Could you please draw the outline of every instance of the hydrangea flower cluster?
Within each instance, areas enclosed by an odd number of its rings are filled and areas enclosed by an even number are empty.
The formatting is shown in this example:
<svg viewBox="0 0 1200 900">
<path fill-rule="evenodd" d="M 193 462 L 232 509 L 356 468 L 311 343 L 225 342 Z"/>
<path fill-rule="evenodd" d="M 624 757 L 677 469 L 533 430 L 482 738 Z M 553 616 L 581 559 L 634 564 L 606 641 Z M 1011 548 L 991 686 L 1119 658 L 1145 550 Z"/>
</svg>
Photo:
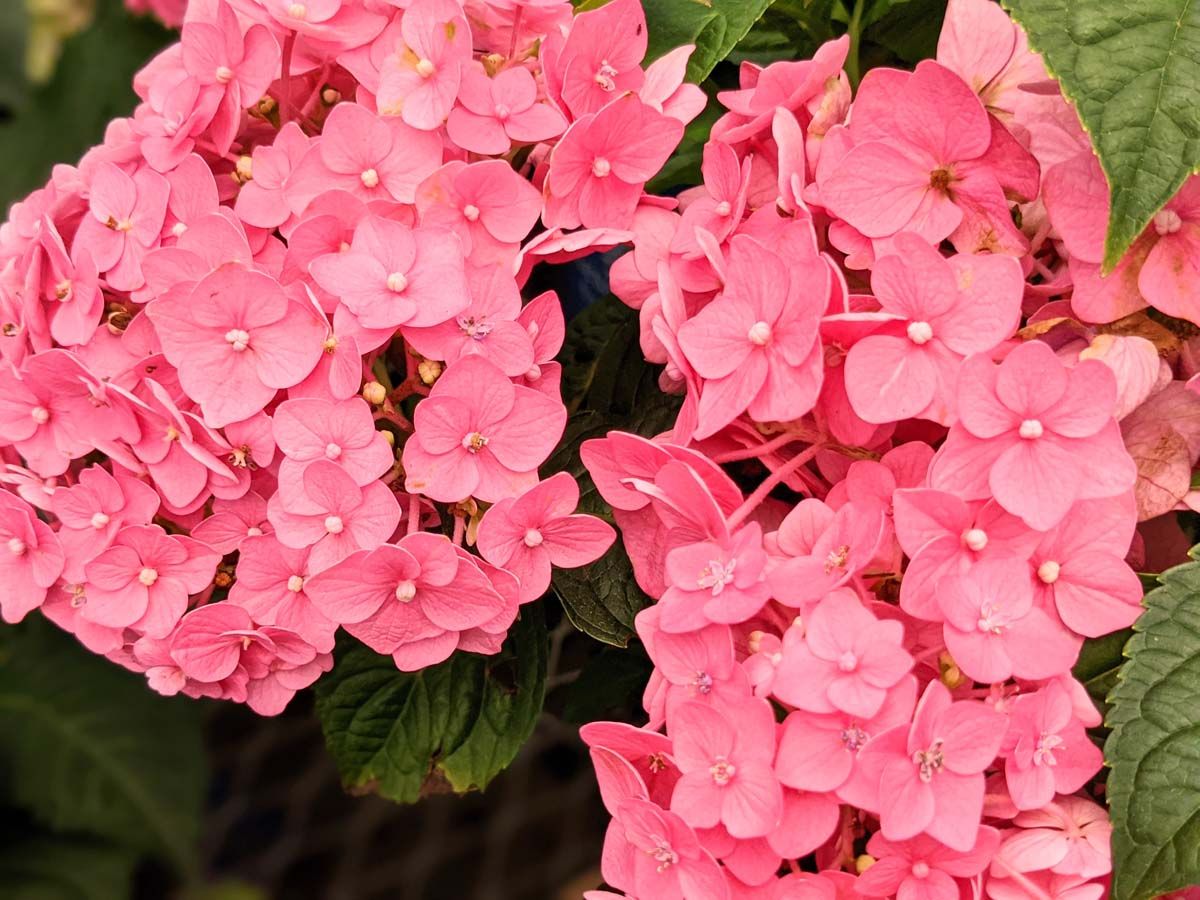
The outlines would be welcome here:
<svg viewBox="0 0 1200 900">
<path fill-rule="evenodd" d="M 576 567 L 598 558 L 616 538 L 607 522 L 575 513 L 579 489 L 569 476 L 538 478 L 567 421 L 555 356 L 565 336 L 562 308 L 553 292 L 525 301 L 520 294 L 534 264 L 569 258 L 627 239 L 644 184 L 663 164 L 705 101 L 700 88 L 682 83 L 690 47 L 642 69 L 648 39 L 640 3 L 624 0 L 576 17 L 568 0 L 306 0 L 191 0 L 178 41 L 147 64 L 134 81 L 141 104 L 75 166 L 58 166 L 46 186 L 15 206 L 0 233 L 0 541 L 0 614 L 15 623 L 36 607 L 98 654 L 142 673 L 158 691 L 235 700 L 272 715 L 328 668 L 339 626 L 408 671 L 437 663 L 457 650 L 496 654 L 521 605 L 545 593 L 552 566 Z M 171 3 L 148 4 L 169 18 Z"/>
<path fill-rule="evenodd" d="M 607 884 L 629 898 L 856 898 L 1097 900 L 1107 892 L 1110 825 L 1094 782 L 1103 758 L 1087 732 L 1101 716 L 1072 671 L 1083 641 L 1130 626 L 1141 610 L 1139 523 L 1195 501 L 1168 470 L 1192 471 L 1199 448 L 1186 420 L 1197 409 L 1187 322 L 1172 329 L 1137 312 L 1145 306 L 1200 324 L 1200 282 L 1191 273 L 1190 180 L 1111 276 L 1098 275 L 1107 189 L 1075 114 L 1007 14 L 988 0 L 951 0 L 936 57 L 909 71 L 872 69 L 853 93 L 845 74 L 846 38 L 822 46 L 811 60 L 742 66 L 740 87 L 718 95 L 725 109 L 703 154 L 703 186 L 681 193 L 676 206 L 645 198 L 635 211 L 633 249 L 613 266 L 612 289 L 639 313 L 645 358 L 665 366 L 660 385 L 683 399 L 673 430 L 652 439 L 619 432 L 583 444 L 583 460 L 618 524 L 639 584 L 656 602 L 637 616 L 637 632 L 655 667 L 642 699 L 648 724 L 592 723 L 583 728 L 610 816 L 601 869 Z M 1150 468 L 1146 446 L 1157 438 L 1160 456 Z"/>
</svg>

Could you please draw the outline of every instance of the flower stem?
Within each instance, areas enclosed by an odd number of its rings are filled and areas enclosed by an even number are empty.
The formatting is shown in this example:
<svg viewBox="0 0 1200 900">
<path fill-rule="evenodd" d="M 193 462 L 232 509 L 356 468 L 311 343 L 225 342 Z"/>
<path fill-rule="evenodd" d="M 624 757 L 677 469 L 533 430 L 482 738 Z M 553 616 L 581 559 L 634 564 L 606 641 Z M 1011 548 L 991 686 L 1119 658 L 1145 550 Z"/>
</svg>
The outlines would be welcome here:
<svg viewBox="0 0 1200 900">
<path fill-rule="evenodd" d="M 760 445 L 713 455 L 710 459 L 718 464 L 723 463 L 739 461 L 758 457 L 774 451 L 788 444 L 801 439 L 798 435 L 786 432 Z"/>
<path fill-rule="evenodd" d="M 766 498 L 774 488 L 778 485 L 790 474 L 811 460 L 823 445 L 815 444 L 804 451 L 796 455 L 776 469 L 754 491 L 728 518 L 728 527 L 732 530 L 742 523 Z"/>
</svg>

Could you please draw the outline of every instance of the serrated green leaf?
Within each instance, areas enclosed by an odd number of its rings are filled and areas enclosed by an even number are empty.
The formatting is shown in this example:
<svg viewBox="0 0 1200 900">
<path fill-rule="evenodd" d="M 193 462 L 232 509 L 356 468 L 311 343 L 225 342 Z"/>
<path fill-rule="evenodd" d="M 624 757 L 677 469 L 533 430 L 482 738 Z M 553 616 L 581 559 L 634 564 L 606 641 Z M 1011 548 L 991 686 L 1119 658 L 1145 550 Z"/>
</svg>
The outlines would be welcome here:
<svg viewBox="0 0 1200 900">
<path fill-rule="evenodd" d="M 1200 563 L 1188 563 L 1163 573 L 1161 586 L 1145 597 L 1146 611 L 1134 626 L 1135 633 L 1124 650 L 1129 660 L 1121 669 L 1117 686 L 1111 693 L 1107 724 L 1112 730 L 1105 745 L 1106 760 L 1112 769 L 1106 786 L 1113 824 L 1113 900 L 1143 900 L 1200 882 L 1200 702 Z"/>
<path fill-rule="evenodd" d="M 26 622 L 6 647 L 0 670 L 0 792 L 48 828 L 91 833 L 133 850 L 165 854 L 181 871 L 192 869 L 205 781 L 199 705 L 193 700 L 164 698 L 150 691 L 144 680 L 83 649 L 74 638 L 38 619 Z"/>
<path fill-rule="evenodd" d="M 79 835 L 40 834 L 35 833 L 0 834 L 0 900 L 117 900 L 131 895 L 131 879 L 137 855 L 131 851 Z"/>
<path fill-rule="evenodd" d="M 167 44 L 172 35 L 148 18 L 129 16 L 120 0 L 98 0 L 95 20 L 87 29 L 65 41 L 62 54 L 51 82 L 9 97 L 15 104 L 11 117 L 0 125 L 0 205 L 4 206 L 43 184 L 55 163 L 74 163 L 86 149 L 103 139 L 104 129 L 112 118 L 131 115 L 137 99 L 130 85 L 133 74 L 158 50 Z M 22 6 L 22 0 L 4 0 L 2 6 Z"/>
<path fill-rule="evenodd" d="M 1200 162 L 1200 3 L 1188 0 L 1002 0 L 1015 19 L 1025 27 L 1032 47 L 1042 53 L 1052 74 L 1060 80 L 1065 95 L 1074 102 L 1106 174 L 1111 194 L 1111 212 L 1105 247 L 1104 266 L 1110 270 Z"/>
<path fill-rule="evenodd" d="M 621 543 L 617 542 L 603 557 L 588 566 L 578 569 L 555 570 L 552 585 L 570 621 L 577 629 L 602 642 L 618 647 L 626 647 L 633 633 L 633 624 L 636 614 L 650 604 L 651 600 L 637 585 L 629 558 Z"/>
<path fill-rule="evenodd" d="M 686 78 L 695 84 L 703 81 L 717 64 L 728 55 L 770 5 L 772 0 L 644 0 L 643 5 L 646 13 L 649 43 L 646 60 L 650 61 L 684 44 L 694 44 L 696 48 L 689 61 Z"/>
<path fill-rule="evenodd" d="M 390 657 L 380 656 L 352 639 L 341 639 L 335 652 L 336 666 L 316 685 L 316 710 L 330 751 L 348 790 L 377 794 L 400 803 L 414 803 L 423 795 L 451 789 L 460 792 L 483 788 L 510 763 L 535 726 L 544 696 L 547 660 L 547 635 L 540 607 L 526 605 L 499 655 L 489 656 L 458 652 L 445 662 L 414 673 L 399 672 Z"/>
</svg>

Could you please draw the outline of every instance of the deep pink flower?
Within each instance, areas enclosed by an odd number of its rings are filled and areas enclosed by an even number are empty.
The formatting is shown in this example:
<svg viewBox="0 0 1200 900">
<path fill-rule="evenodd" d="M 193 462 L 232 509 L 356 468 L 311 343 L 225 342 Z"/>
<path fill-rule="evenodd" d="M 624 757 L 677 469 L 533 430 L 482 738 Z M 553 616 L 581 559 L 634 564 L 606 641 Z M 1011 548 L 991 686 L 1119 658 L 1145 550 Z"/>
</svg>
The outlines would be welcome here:
<svg viewBox="0 0 1200 900">
<path fill-rule="evenodd" d="M 183 536 L 168 534 L 158 525 L 130 525 L 119 531 L 111 546 L 85 565 L 86 580 L 82 616 L 97 624 L 116 628 L 127 627 L 153 638 L 163 638 L 170 634 L 186 610 L 189 595 L 201 592 L 211 584 L 220 555 L 204 544 Z"/>
<path fill-rule="evenodd" d="M 163 344 L 165 356 L 178 368 L 181 385 L 198 402 L 209 425 L 217 428 L 249 417 L 269 404 L 278 390 L 298 384 L 313 371 L 320 356 L 324 330 L 315 314 L 293 299 L 271 277 L 230 264 L 209 275 L 188 292 L 171 292 L 155 301 L 146 309 Z"/>
<path fill-rule="evenodd" d="M 463 250 L 459 239 L 447 229 L 434 227 L 413 229 L 397 221 L 370 216 L 358 224 L 349 250 L 317 257 L 310 265 L 310 271 L 317 284 L 341 300 L 365 328 L 392 329 L 400 325 L 427 326 L 440 324 L 463 309 L 469 301 L 463 266 Z"/>
<path fill-rule="evenodd" d="M 47 592 L 63 573 L 64 551 L 53 531 L 37 517 L 36 512 L 23 500 L 9 492 L 0 490 L 0 604 L 0 617 L 10 625 L 21 621 L 27 613 L 41 605 L 46 600 Z"/>
<path fill-rule="evenodd" d="M 51 301 L 49 329 L 51 335 L 57 343 L 67 346 L 85 345 L 91 339 L 99 323 L 103 308 L 103 298 L 96 265 L 91 251 L 84 243 L 75 242 L 70 255 L 58 232 L 47 218 L 43 224 L 41 243 L 46 253 L 49 270 L 44 274 L 46 299 Z"/>
<path fill-rule="evenodd" d="M 547 195 L 543 219 L 549 227 L 626 228 L 630 225 L 644 184 L 661 168 L 682 137 L 683 124 L 648 107 L 635 94 L 627 94 L 599 111 L 580 118 L 567 130 L 553 151 L 546 183 Z"/>
<path fill-rule="evenodd" d="M 1065 367 L 1046 343 L 1034 340 L 1016 347 L 998 367 L 983 355 L 972 356 L 961 366 L 957 391 L 959 420 L 931 465 L 930 486 L 972 500 L 993 496 L 1003 507 L 1037 530 L 1047 530 L 1061 521 L 1076 500 L 1120 495 L 1132 488 L 1136 477 L 1135 465 L 1122 444 L 1118 426 L 1112 416 L 1116 400 L 1116 385 L 1111 369 L 1096 360 L 1082 360 L 1073 369 Z"/>
<path fill-rule="evenodd" d="M 794 707 L 817 713 L 844 712 L 862 719 L 870 719 L 879 713 L 891 688 L 900 682 L 913 667 L 912 657 L 903 647 L 904 629 L 899 621 L 887 619 L 879 620 L 849 592 L 837 591 L 818 603 L 806 620 L 805 642 L 790 649 L 777 670 L 773 694 Z"/>
<path fill-rule="evenodd" d="M 711 623 L 729 624 L 745 621 L 759 612 L 772 593 L 764 578 L 767 557 L 763 548 L 761 526 L 752 521 L 726 540 L 706 540 L 677 547 L 666 554 L 665 569 L 668 586 L 660 601 L 663 630 L 675 633 L 697 630 Z"/>
<path fill-rule="evenodd" d="M 257 622 L 282 628 L 295 632 L 319 651 L 326 652 L 333 650 L 335 626 L 315 605 L 307 592 L 307 582 L 311 573 L 309 565 L 310 549 L 294 549 L 281 544 L 272 536 L 248 537 L 240 546 L 235 582 L 230 588 L 229 601 L 246 609 Z"/>
<path fill-rule="evenodd" d="M 675 762 L 683 773 L 672 795 L 671 808 L 694 828 L 705 828 L 723 824 L 734 837 L 743 838 L 762 837 L 775 828 L 782 813 L 782 790 L 772 768 L 775 750 L 775 722 L 769 702 L 758 699 L 748 699 L 741 704 L 721 709 L 695 702 L 680 703 L 668 721 L 668 731 L 672 735 Z"/>
<path fill-rule="evenodd" d="M 550 140 L 563 132 L 567 126 L 565 118 L 550 104 L 538 101 L 538 87 L 533 75 L 525 67 L 517 66 L 501 70 L 492 77 L 487 76 L 481 66 L 473 65 L 464 68 L 458 94 L 458 105 L 450 113 L 446 123 L 449 136 L 458 146 L 478 154 L 497 155 L 507 153 L 512 143 L 524 144 Z"/>
<path fill-rule="evenodd" d="M 396 545 L 389 544 L 351 555 L 337 565 L 314 576 L 304 588 L 319 611 L 378 652 L 396 655 L 397 665 L 408 671 L 444 660 L 457 647 L 457 633 L 486 624 L 504 610 L 504 601 L 480 569 L 457 555 L 454 547 L 445 536 L 420 533 L 407 536 Z M 404 655 L 405 645 L 422 643 L 422 659 Z"/>
<path fill-rule="evenodd" d="M 903 841 L 924 832 L 954 850 L 966 852 L 972 849 L 983 810 L 984 772 L 995 758 L 1004 735 L 1006 721 L 1004 715 L 977 701 L 953 701 L 948 689 L 937 680 L 928 685 L 918 704 L 912 725 L 899 725 L 872 738 L 859 756 L 860 766 L 876 792 L 871 808 L 879 812 L 883 836 L 892 841 Z"/>
<path fill-rule="evenodd" d="M 812 409 L 819 393 L 823 371 L 823 354 L 817 330 L 828 301 L 831 279 L 825 262 L 813 251 L 795 250 L 796 244 L 779 247 L 784 253 L 776 253 L 751 238 L 738 236 L 731 241 L 723 293 L 680 327 L 678 334 L 680 347 L 702 381 L 697 438 L 711 436 L 743 412 L 760 421 L 797 419 Z"/>
<path fill-rule="evenodd" d="M 641 64 L 647 50 L 648 38 L 645 14 L 638 0 L 615 0 L 601 8 L 578 15 L 572 20 L 569 34 L 561 47 L 552 49 L 554 75 L 563 103 L 575 119 L 598 111 L 627 92 L 639 90 L 645 77 Z"/>
<path fill-rule="evenodd" d="M 522 601 L 529 602 L 539 597 L 549 588 L 552 565 L 562 568 L 577 568 L 593 562 L 605 553 L 617 536 L 613 528 L 602 520 L 590 515 L 574 514 L 579 501 L 579 488 L 574 478 L 566 472 L 559 472 L 516 497 L 503 499 L 488 509 L 479 524 L 476 543 L 482 556 L 490 562 L 513 573 L 520 581 Z"/>
<path fill-rule="evenodd" d="M 580 738 L 591 748 L 602 748 L 618 755 L 629 762 L 634 768 L 651 801 L 664 808 L 668 807 L 672 792 L 680 774 L 671 757 L 671 740 L 660 732 L 633 726 L 625 723 L 597 721 L 586 724 L 580 728 Z"/>
<path fill-rule="evenodd" d="M 115 476 L 100 466 L 91 466 L 80 472 L 76 485 L 55 491 L 51 498 L 51 509 L 61 524 L 57 537 L 63 546 L 66 561 L 62 576 L 70 582 L 83 582 L 84 566 L 110 544 L 120 529 L 127 525 L 148 525 L 159 508 L 159 497 L 152 487 L 130 476 L 119 468 L 114 468 Z"/>
<path fill-rule="evenodd" d="M 514 495 L 536 483 L 536 470 L 554 448 L 565 426 L 566 408 L 532 389 L 514 385 L 491 362 L 472 355 L 448 367 L 427 398 L 418 404 L 415 415 L 415 432 L 404 446 L 403 461 L 406 472 L 406 489 L 442 502 L 455 502 L 473 495 L 489 503 Z"/>
<path fill-rule="evenodd" d="M 302 490 L 291 494 L 289 506 L 285 506 L 279 492 L 272 496 L 268 504 L 268 517 L 281 544 L 296 549 L 311 548 L 310 565 L 314 571 L 323 570 L 360 549 L 373 549 L 391 537 L 400 520 L 400 508 L 395 496 L 387 486 L 376 480 L 360 488 L 345 470 L 332 461 L 322 458 L 309 463 L 301 476 Z"/>
<path fill-rule="evenodd" d="M 954 387 L 964 356 L 990 351 L 1011 335 L 1019 322 L 1024 283 L 1018 261 L 999 255 L 956 255 L 948 260 L 921 238 L 905 233 L 896 236 L 895 245 L 900 254 L 879 259 L 872 271 L 872 289 L 882 308 L 879 329 L 852 345 L 845 360 L 846 390 L 855 412 L 867 422 L 882 423 L 920 417 L 948 425 L 954 418 Z"/>
<path fill-rule="evenodd" d="M 630 888 L 635 896 L 678 900 L 693 897 L 715 900 L 732 900 L 724 873 L 715 860 L 702 846 L 691 827 L 677 814 L 659 807 L 647 800 L 631 799 L 622 804 L 614 821 L 614 827 L 619 828 L 631 849 L 629 865 Z"/>
</svg>

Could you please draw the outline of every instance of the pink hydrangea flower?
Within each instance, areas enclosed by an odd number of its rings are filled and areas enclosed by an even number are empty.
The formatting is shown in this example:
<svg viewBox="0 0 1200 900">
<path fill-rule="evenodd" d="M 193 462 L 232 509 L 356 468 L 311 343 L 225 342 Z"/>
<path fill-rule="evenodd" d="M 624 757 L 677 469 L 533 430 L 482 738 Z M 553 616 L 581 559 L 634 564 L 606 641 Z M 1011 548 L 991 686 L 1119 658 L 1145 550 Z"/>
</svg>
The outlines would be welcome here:
<svg viewBox="0 0 1200 900">
<path fill-rule="evenodd" d="M 134 290 L 143 284 L 141 262 L 147 252 L 157 245 L 164 222 L 169 192 L 169 185 L 162 176 L 147 168 L 140 169 L 131 176 L 112 163 L 102 162 L 96 168 L 92 177 L 89 202 L 89 214 L 82 219 L 75 241 L 87 247 L 98 270 L 104 274 L 108 284 L 116 290 Z"/>
<path fill-rule="evenodd" d="M 724 900 L 731 900 L 731 893 L 724 874 L 714 858 L 706 851 L 693 830 L 678 814 L 661 808 L 646 800 L 630 799 L 621 805 L 614 821 L 629 847 L 627 866 L 624 872 L 634 896 L 671 898 L 692 896 Z"/>
<path fill-rule="evenodd" d="M 818 603 L 806 620 L 804 644 L 793 646 L 778 668 L 774 688 L 774 695 L 791 706 L 817 713 L 843 712 L 864 719 L 870 719 L 879 713 L 891 688 L 900 682 L 913 667 L 912 656 L 903 648 L 904 628 L 898 620 L 879 620 L 852 595 L 843 591 L 837 591 Z"/>
<path fill-rule="evenodd" d="M 782 814 L 782 790 L 772 768 L 775 749 L 775 721 L 769 705 L 765 700 L 749 699 L 739 705 L 719 710 L 714 707 L 694 702 L 682 703 L 673 713 L 667 727 L 673 735 L 674 758 L 682 773 L 672 796 L 671 808 L 693 827 L 705 828 L 723 824 L 735 838 L 761 837 L 773 830 Z"/>
<path fill-rule="evenodd" d="M 171 292 L 153 302 L 146 311 L 163 343 L 165 356 L 177 367 L 181 385 L 199 404 L 208 423 L 217 428 L 247 418 L 263 409 L 275 396 L 278 390 L 298 384 L 313 371 L 320 356 L 324 330 L 317 316 L 289 297 L 276 281 L 265 275 L 229 264 L 203 279 L 188 292 Z"/>
<path fill-rule="evenodd" d="M 1004 744 L 1006 786 L 1014 805 L 1021 810 L 1041 809 L 1052 801 L 1056 793 L 1066 795 L 1075 793 L 1099 771 L 1103 762 L 1101 751 L 1089 738 L 1083 725 L 1074 714 L 1070 696 L 1061 685 L 1052 682 L 1036 692 L 1015 697 L 1008 709 L 1009 725 Z"/>
<path fill-rule="evenodd" d="M 890 841 L 877 831 L 868 842 L 867 851 L 875 860 L 856 882 L 855 890 L 866 897 L 889 897 L 902 895 L 908 900 L 957 900 L 960 896 L 960 880 L 971 879 L 986 870 L 1000 842 L 1000 832 L 990 826 L 979 826 L 973 846 L 967 851 L 954 850 L 923 834 L 902 842 Z"/>
<path fill-rule="evenodd" d="M 54 533 L 25 501 L 5 491 L 0 491 L 0 568 L 0 617 L 9 624 L 17 623 L 46 600 L 48 591 L 62 574 L 65 558 L 62 546 Z"/>
<path fill-rule="evenodd" d="M 617 537 L 614 529 L 600 518 L 574 513 L 579 501 L 579 485 L 568 473 L 560 472 L 516 497 L 502 499 L 487 510 L 479 524 L 476 543 L 482 556 L 490 562 L 511 572 L 520 580 L 522 601 L 528 602 L 542 595 L 549 588 L 552 565 L 564 568 L 577 568 L 591 563 L 604 554 Z"/>
<path fill-rule="evenodd" d="M 539 102 L 537 85 L 531 73 L 522 67 L 507 68 L 490 77 L 478 65 L 464 68 L 458 94 L 458 105 L 450 113 L 446 123 L 448 134 L 457 145 L 479 154 L 496 155 L 507 153 L 512 143 L 525 144 L 549 140 L 561 134 L 568 127 L 565 118 L 550 104 Z"/>
<path fill-rule="evenodd" d="M 649 43 L 645 14 L 638 0 L 615 0 L 600 8 L 577 16 L 572 20 L 570 31 L 562 45 L 550 49 L 552 84 L 556 84 L 564 105 L 576 120 L 605 107 L 627 92 L 640 90 L 645 77 L 641 64 Z"/>
<path fill-rule="evenodd" d="M 924 832 L 953 850 L 964 852 L 972 850 L 982 815 L 984 794 L 984 771 L 996 757 L 1005 731 L 1006 717 L 978 701 L 953 701 L 948 689 L 937 681 L 929 683 L 919 702 L 912 723 L 891 728 L 869 740 L 858 759 L 875 793 L 873 808 L 879 811 L 882 833 L 889 841 L 904 841 Z"/>
<path fill-rule="evenodd" d="M 511 496 L 536 483 L 536 469 L 554 448 L 565 426 L 565 408 L 530 388 L 513 385 L 491 362 L 473 355 L 449 367 L 416 411 L 414 433 L 403 450 L 407 489 L 444 502 L 454 502 L 473 495 L 490 503 Z"/>
<path fill-rule="evenodd" d="M 50 507 L 61 524 L 57 534 L 65 553 L 64 579 L 76 583 L 84 581 L 84 565 L 106 548 L 124 525 L 148 525 L 158 509 L 160 501 L 157 492 L 150 486 L 129 476 L 118 468 L 114 470 L 116 477 L 101 467 L 95 466 L 82 470 L 75 485 L 55 491 L 51 498 Z"/>
<path fill-rule="evenodd" d="M 636 95 L 628 94 L 602 108 L 579 119 L 568 129 L 554 149 L 546 182 L 547 198 L 543 220 L 550 227 L 627 228 L 630 224 L 644 185 L 661 167 L 682 138 L 683 124 L 648 107 Z"/>
<path fill-rule="evenodd" d="M 295 122 L 289 122 L 282 127 L 272 144 L 260 144 L 254 148 L 251 158 L 252 179 L 241 186 L 233 210 L 244 223 L 261 228 L 276 228 L 286 223 L 292 214 L 287 202 L 285 188 L 292 171 L 308 150 L 309 139 Z"/>
<path fill-rule="evenodd" d="M 335 626 L 316 606 L 307 592 L 308 580 L 311 574 L 308 548 L 298 549 L 283 546 L 273 536 L 247 537 L 240 546 L 235 581 L 229 592 L 229 602 L 241 606 L 249 612 L 256 622 L 293 631 L 322 653 L 333 650 Z"/>
<path fill-rule="evenodd" d="M 669 632 L 685 632 L 701 628 L 710 623 L 726 624 L 746 621 L 760 611 L 771 593 L 764 576 L 767 559 L 763 546 L 761 526 L 752 522 L 724 540 L 708 540 L 679 546 L 667 553 L 665 563 L 668 586 L 660 601 L 663 629 Z"/>
<path fill-rule="evenodd" d="M 1117 389 L 1111 369 L 1095 360 L 1084 360 L 1069 370 L 1043 341 L 1030 341 L 1015 348 L 998 368 L 986 356 L 969 357 L 960 370 L 958 389 L 959 426 L 952 430 L 930 469 L 930 486 L 972 500 L 993 496 L 1006 509 L 1037 530 L 1048 530 L 1062 519 L 1076 500 L 1120 495 L 1132 488 L 1136 475 L 1133 461 L 1125 450 L 1113 414 Z"/>
<path fill-rule="evenodd" d="M 288 495 L 299 490 L 302 473 L 308 463 L 320 459 L 330 460 L 344 470 L 359 487 L 366 487 L 390 469 L 394 460 L 392 449 L 381 432 L 377 431 L 368 405 L 359 397 L 336 402 L 317 399 L 300 399 L 286 401 L 277 407 L 271 421 L 273 438 L 284 458 L 279 465 L 278 477 L 281 491 Z"/>
<path fill-rule="evenodd" d="M 183 536 L 168 534 L 158 525 L 129 525 L 120 530 L 111 546 L 85 565 L 84 605 L 80 615 L 97 624 L 114 628 L 131 628 L 152 638 L 163 638 L 170 634 L 186 610 L 189 596 L 201 592 L 211 585 L 220 555 L 202 543 Z"/>
<path fill-rule="evenodd" d="M 1063 796 L 1041 809 L 1019 812 L 1013 821 L 1018 828 L 1006 837 L 993 863 L 993 872 L 1000 875 L 1012 872 L 1027 873 L 1048 870 L 1058 875 L 1092 878 L 1108 874 L 1111 870 L 1111 842 L 1112 824 L 1104 808 L 1083 797 Z"/>
<path fill-rule="evenodd" d="M 405 11 L 399 26 L 401 45 L 382 65 L 376 102 L 383 115 L 398 115 L 413 128 L 430 131 L 440 127 L 453 107 L 464 68 L 471 55 L 471 32 L 460 5 L 452 0 L 414 0 Z"/>
<path fill-rule="evenodd" d="M 222 554 L 227 554 L 239 549 L 247 539 L 273 533 L 273 528 L 267 517 L 268 504 L 266 499 L 256 492 L 251 491 L 235 499 L 215 498 L 212 505 L 213 514 L 192 528 L 191 535 Z"/>
</svg>

